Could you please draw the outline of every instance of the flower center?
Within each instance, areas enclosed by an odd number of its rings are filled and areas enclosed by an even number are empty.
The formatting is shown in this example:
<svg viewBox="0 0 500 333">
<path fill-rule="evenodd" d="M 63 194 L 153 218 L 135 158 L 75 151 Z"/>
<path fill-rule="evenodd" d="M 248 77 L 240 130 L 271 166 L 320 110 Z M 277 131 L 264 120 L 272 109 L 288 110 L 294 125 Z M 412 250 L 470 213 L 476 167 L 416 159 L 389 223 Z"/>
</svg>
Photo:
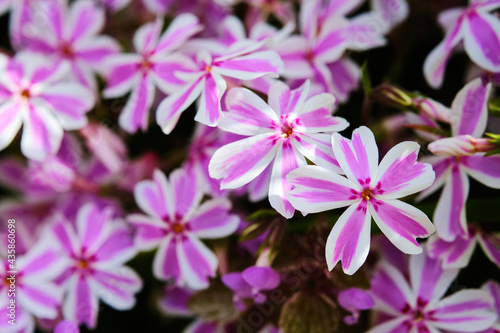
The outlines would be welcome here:
<svg viewBox="0 0 500 333">
<path fill-rule="evenodd" d="M 84 270 L 88 268 L 89 267 L 89 263 L 84 259 L 79 259 L 76 264 L 77 268 L 81 270 Z"/>
<path fill-rule="evenodd" d="M 210 72 L 211 70 L 211 66 L 207 65 L 205 65 L 205 68 L 206 72 Z"/>
<path fill-rule="evenodd" d="M 361 194 L 361 198 L 364 200 L 369 201 L 371 198 L 372 194 L 370 190 L 369 189 L 365 189 Z"/>
<path fill-rule="evenodd" d="M 179 223 L 174 223 L 172 226 L 172 231 L 178 234 L 182 233 L 184 229 L 183 225 Z"/>
<path fill-rule="evenodd" d="M 31 96 L 29 89 L 23 89 L 20 94 L 21 97 L 25 99 L 29 99 Z"/>
<path fill-rule="evenodd" d="M 311 50 L 309 50 L 306 54 L 306 60 L 312 63 L 314 60 L 315 56 L 313 51 Z"/>
<path fill-rule="evenodd" d="M 420 310 L 418 310 L 414 312 L 414 322 L 420 322 L 424 320 L 425 318 L 425 314 Z"/>
<path fill-rule="evenodd" d="M 67 58 L 71 58 L 75 55 L 74 54 L 71 44 L 65 42 L 60 45 L 60 51 L 63 56 Z"/>
<path fill-rule="evenodd" d="M 284 123 L 281 128 L 281 133 L 282 131 L 281 137 L 285 138 L 289 138 L 293 133 L 293 129 L 288 123 Z"/>
</svg>

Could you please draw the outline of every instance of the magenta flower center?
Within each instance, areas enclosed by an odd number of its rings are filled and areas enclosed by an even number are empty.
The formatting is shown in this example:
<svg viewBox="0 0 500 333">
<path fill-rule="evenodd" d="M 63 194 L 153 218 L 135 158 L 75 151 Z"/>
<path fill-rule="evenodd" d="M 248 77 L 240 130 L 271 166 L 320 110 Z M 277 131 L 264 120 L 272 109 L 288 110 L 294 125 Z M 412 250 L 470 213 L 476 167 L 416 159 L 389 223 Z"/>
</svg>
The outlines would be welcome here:
<svg viewBox="0 0 500 333">
<path fill-rule="evenodd" d="M 71 58 L 74 56 L 74 52 L 70 43 L 63 42 L 60 46 L 60 51 L 62 55 L 66 58 Z"/>
</svg>

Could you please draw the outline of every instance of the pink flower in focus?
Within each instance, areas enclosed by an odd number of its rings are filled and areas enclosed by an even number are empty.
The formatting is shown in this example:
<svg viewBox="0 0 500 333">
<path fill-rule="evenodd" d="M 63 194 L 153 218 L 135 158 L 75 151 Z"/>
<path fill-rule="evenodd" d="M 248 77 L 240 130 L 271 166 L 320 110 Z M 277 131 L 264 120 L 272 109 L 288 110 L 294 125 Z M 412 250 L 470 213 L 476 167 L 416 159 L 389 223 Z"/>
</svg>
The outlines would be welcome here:
<svg viewBox="0 0 500 333">
<path fill-rule="evenodd" d="M 178 77 L 176 71 L 185 70 L 191 62 L 188 58 L 179 53 L 174 53 L 178 48 L 201 29 L 197 18 L 191 14 L 183 14 L 175 18 L 163 34 L 161 32 L 163 21 L 158 19 L 139 28 L 134 35 L 133 42 L 136 54 L 118 54 L 107 58 L 106 64 L 108 68 L 106 76 L 108 84 L 103 93 L 105 98 L 119 97 L 131 90 L 131 95 L 120 115 L 119 120 L 120 126 L 128 132 L 133 133 L 139 129 L 146 130 L 148 126 L 149 110 L 153 103 L 156 86 L 165 93 L 175 93 L 185 81 Z"/>
<path fill-rule="evenodd" d="M 98 300 L 100 299 L 115 309 L 124 310 L 132 308 L 135 304 L 134 294 L 142 288 L 142 281 L 135 271 L 124 265 L 124 263 L 134 257 L 136 253 L 131 232 L 127 226 L 120 221 L 111 219 L 111 209 L 100 210 L 92 204 L 86 204 L 79 209 L 74 225 L 61 215 L 57 216 L 51 230 L 66 257 L 69 262 L 68 267 L 58 279 L 65 291 L 65 297 L 63 302 L 62 311 L 65 319 L 84 324 L 91 329 L 96 326 L 98 310 Z"/>
<path fill-rule="evenodd" d="M 429 85 L 435 88 L 441 87 L 443 81 L 446 65 L 451 54 L 463 43 L 466 52 L 473 62 L 483 69 L 493 72 L 500 72 L 500 22 L 497 16 L 489 13 L 491 11 L 500 8 L 500 2 L 496 0 L 469 0 L 469 5 L 467 8 L 461 7 L 448 9 L 440 14 L 438 20 L 440 24 L 446 31 L 446 35 L 444 39 L 428 56 L 424 64 L 424 71 L 425 77 Z"/>
<path fill-rule="evenodd" d="M 397 199 L 420 191 L 430 186 L 434 180 L 434 174 L 431 165 L 417 162 L 419 146 L 416 142 L 402 142 L 391 149 L 379 163 L 378 150 L 373 133 L 366 127 L 360 127 L 353 132 L 351 141 L 335 133 L 333 137 L 333 150 L 341 168 L 347 177 L 343 177 L 334 171 L 317 166 L 305 166 L 291 172 L 288 177 L 289 182 L 296 187 L 289 193 L 288 198 L 295 208 L 305 213 L 313 213 L 348 206 L 334 226 L 327 240 L 326 249 L 326 257 L 329 270 L 333 268 L 341 260 L 344 273 L 351 275 L 356 272 L 366 260 L 370 246 L 372 216 L 379 228 L 400 251 L 409 254 L 418 254 L 423 252 L 415 238 L 427 237 L 435 231 L 434 226 L 422 211 Z"/>
<path fill-rule="evenodd" d="M 221 188 L 233 189 L 245 185 L 260 175 L 272 163 L 272 170 L 268 192 L 270 205 L 287 218 L 292 217 L 295 210 L 286 198 L 286 193 L 292 188 L 285 177 L 290 171 L 307 164 L 305 157 L 319 165 L 339 167 L 330 148 L 330 135 L 324 134 L 343 130 L 349 125 L 345 119 L 331 115 L 335 99 L 331 94 L 322 94 L 309 98 L 309 82 L 294 90 L 290 90 L 286 84 L 277 81 L 271 88 L 269 94 L 269 104 L 265 103 L 261 98 L 246 88 L 234 88 L 229 91 L 225 101 L 228 110 L 219 124 L 220 129 L 249 137 L 226 145 L 216 151 L 209 164 L 210 177 L 222 179 Z"/>
<path fill-rule="evenodd" d="M 182 169 L 177 169 L 171 173 L 169 181 L 160 170 L 154 171 L 153 180 L 145 180 L 137 184 L 134 193 L 137 204 L 147 215 L 139 214 L 128 215 L 128 221 L 137 227 L 136 244 L 142 249 L 152 249 L 158 247 L 153 264 L 153 272 L 156 277 L 163 280 L 173 279 L 177 285 L 184 286 L 194 289 L 203 289 L 208 287 L 209 282 L 208 278 L 215 276 L 218 260 L 214 253 L 200 241 L 200 238 L 221 238 L 232 234 L 237 228 L 239 224 L 239 218 L 235 215 L 229 214 L 231 203 L 228 199 L 222 198 L 213 199 L 201 203 L 203 193 L 198 189 L 194 177 Z"/>
<path fill-rule="evenodd" d="M 23 124 L 23 133 L 21 141 L 21 150 L 26 157 L 36 160 L 41 160 L 47 156 L 56 153 L 60 146 L 64 131 L 78 129 L 84 127 L 87 122 L 86 113 L 94 106 L 95 98 L 91 91 L 80 84 L 72 82 L 62 82 L 68 72 L 68 67 L 61 65 L 53 65 L 43 57 L 30 53 L 19 53 L 12 59 L 1 58 L 5 63 L 1 70 L 0 81 L 0 149 L 4 149 L 13 139 Z"/>
</svg>

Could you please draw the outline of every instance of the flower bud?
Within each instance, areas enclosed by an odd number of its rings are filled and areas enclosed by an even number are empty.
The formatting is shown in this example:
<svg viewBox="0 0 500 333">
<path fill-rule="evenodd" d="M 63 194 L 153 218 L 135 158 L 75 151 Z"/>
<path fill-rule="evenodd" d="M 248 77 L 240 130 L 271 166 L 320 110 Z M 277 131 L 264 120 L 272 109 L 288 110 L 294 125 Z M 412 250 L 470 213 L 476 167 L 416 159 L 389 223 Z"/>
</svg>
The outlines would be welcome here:
<svg viewBox="0 0 500 333">
<path fill-rule="evenodd" d="M 423 97 L 417 97 L 412 100 L 414 104 L 417 108 L 420 113 L 432 119 L 447 123 L 450 123 L 451 115 L 451 110 L 440 103 L 433 100 L 429 98 Z"/>
<path fill-rule="evenodd" d="M 412 99 L 407 92 L 394 86 L 384 84 L 373 90 L 372 95 L 373 98 L 382 104 L 396 108 L 400 109 L 409 107 L 413 105 Z"/>
<path fill-rule="evenodd" d="M 447 138 L 437 140 L 428 145 L 428 149 L 435 155 L 450 156 L 465 156 L 472 155 L 479 152 L 488 152 L 493 150 L 498 147 L 490 141 L 492 140 L 485 138 L 481 138 L 477 139 L 469 135 L 463 135 Z"/>
</svg>

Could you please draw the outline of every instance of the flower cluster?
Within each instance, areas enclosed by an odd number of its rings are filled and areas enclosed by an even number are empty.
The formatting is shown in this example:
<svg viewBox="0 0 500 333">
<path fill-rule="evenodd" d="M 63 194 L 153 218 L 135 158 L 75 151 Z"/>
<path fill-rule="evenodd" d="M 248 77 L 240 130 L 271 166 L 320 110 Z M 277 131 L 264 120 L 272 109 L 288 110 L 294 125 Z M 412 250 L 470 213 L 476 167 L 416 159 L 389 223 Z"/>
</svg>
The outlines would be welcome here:
<svg viewBox="0 0 500 333">
<path fill-rule="evenodd" d="M 500 332 L 500 224 L 498 212 L 500 181 L 500 97 L 500 0 L 470 0 L 466 7 L 461 1 L 343 0 L 0 0 L 0 14 L 7 24 L 0 45 L 0 281 L 0 332 L 25 333 L 44 331 L 67 333 L 91 330 L 98 332 L 174 331 L 195 332 L 338 332 L 403 333 Z M 437 45 L 438 23 L 444 30 L 444 39 Z M 452 57 L 453 52 L 464 49 L 467 57 Z M 160 313 L 181 319 L 159 320 Z"/>
</svg>

